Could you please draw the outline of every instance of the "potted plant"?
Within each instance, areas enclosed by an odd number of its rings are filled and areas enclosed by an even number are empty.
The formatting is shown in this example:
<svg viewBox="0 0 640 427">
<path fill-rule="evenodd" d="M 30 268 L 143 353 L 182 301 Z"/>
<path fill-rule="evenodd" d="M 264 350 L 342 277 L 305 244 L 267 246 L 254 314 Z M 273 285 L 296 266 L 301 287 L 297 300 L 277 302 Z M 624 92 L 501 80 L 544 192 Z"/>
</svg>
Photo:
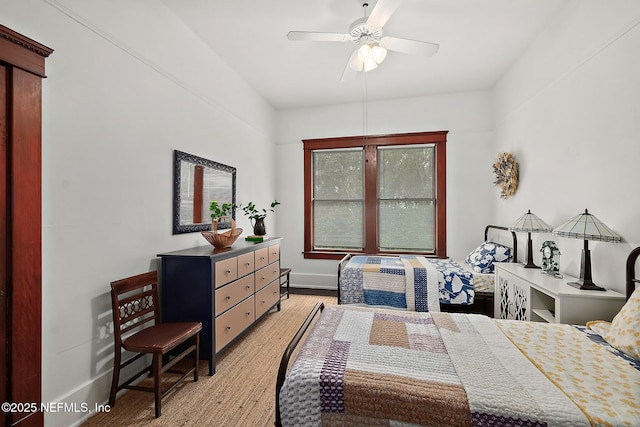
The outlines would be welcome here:
<svg viewBox="0 0 640 427">
<path fill-rule="evenodd" d="M 274 212 L 276 206 L 280 204 L 276 199 L 270 205 L 270 209 L 258 209 L 255 204 L 256 203 L 250 201 L 246 206 L 240 206 L 244 214 L 249 217 L 254 230 L 254 235 L 259 236 L 266 235 L 266 228 L 264 223 L 264 219 L 266 218 L 268 211 Z"/>
</svg>

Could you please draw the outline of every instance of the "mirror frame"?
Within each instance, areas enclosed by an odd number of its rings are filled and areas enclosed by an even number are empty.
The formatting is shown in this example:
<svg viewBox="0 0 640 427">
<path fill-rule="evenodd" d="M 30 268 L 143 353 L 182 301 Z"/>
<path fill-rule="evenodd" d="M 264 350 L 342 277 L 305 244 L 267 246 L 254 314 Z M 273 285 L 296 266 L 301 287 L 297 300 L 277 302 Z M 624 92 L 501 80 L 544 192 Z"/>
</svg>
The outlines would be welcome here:
<svg viewBox="0 0 640 427">
<path fill-rule="evenodd" d="M 178 234 L 205 231 L 211 230 L 211 222 L 196 224 L 180 224 L 180 209 L 181 171 L 181 162 L 184 161 L 214 169 L 230 173 L 232 177 L 232 203 L 236 203 L 236 168 L 207 159 L 177 150 L 174 150 L 173 209 L 173 235 Z M 236 211 L 234 207 L 231 213 L 232 218 L 235 220 L 236 216 Z"/>
</svg>

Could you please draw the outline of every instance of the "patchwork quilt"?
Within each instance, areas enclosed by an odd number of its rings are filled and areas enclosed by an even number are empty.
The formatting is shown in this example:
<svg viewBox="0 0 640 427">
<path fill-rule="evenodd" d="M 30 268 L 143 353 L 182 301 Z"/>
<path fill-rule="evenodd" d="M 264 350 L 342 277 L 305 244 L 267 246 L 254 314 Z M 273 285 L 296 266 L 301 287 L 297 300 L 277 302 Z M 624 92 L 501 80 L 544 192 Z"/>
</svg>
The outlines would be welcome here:
<svg viewBox="0 0 640 427">
<path fill-rule="evenodd" d="M 439 303 L 450 304 L 472 304 L 474 299 L 474 291 L 473 274 L 455 261 L 447 259 L 428 259 L 424 257 L 412 256 L 391 257 L 358 255 L 352 257 L 342 271 L 339 279 L 341 304 L 355 304 L 380 305 L 416 311 L 429 311 L 430 301 L 433 309 L 438 311 Z"/>
<path fill-rule="evenodd" d="M 280 410 L 284 426 L 355 425 L 507 426 L 539 426 L 640 425 L 640 371 L 573 326 L 514 321 L 499 321 L 480 315 L 431 312 L 426 313 L 342 305 L 327 307 L 302 347 L 288 374 L 280 393 Z"/>
</svg>

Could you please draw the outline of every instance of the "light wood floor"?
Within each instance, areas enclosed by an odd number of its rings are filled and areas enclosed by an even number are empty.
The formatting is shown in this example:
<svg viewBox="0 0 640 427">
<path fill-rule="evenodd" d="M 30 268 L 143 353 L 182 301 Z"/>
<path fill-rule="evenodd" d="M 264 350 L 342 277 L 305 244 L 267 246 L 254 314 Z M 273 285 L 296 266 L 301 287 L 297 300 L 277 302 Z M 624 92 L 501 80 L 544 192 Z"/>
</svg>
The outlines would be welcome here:
<svg viewBox="0 0 640 427">
<path fill-rule="evenodd" d="M 208 377 L 208 361 L 201 361 L 199 368 L 199 382 L 185 381 L 163 400 L 162 417 L 155 419 L 153 393 L 129 391 L 117 399 L 116 404 L 109 413 L 100 413 L 88 419 L 82 426 L 102 426 L 106 425 L 129 426 L 147 425 L 152 426 L 273 426 L 275 419 L 275 384 L 280 359 L 286 347 L 317 301 L 322 301 L 327 305 L 337 304 L 336 297 L 292 294 L 290 298 L 282 300 L 282 309 L 279 313 L 274 309 L 240 339 L 217 358 L 216 374 Z"/>
</svg>

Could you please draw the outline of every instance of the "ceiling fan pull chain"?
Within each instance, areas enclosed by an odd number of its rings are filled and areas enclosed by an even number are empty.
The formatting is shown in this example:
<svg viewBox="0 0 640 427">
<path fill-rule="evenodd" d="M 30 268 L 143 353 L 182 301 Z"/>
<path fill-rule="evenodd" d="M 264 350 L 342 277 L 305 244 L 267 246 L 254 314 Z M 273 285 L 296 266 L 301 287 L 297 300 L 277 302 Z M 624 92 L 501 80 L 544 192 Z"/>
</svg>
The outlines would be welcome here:
<svg viewBox="0 0 640 427">
<path fill-rule="evenodd" d="M 366 73 L 362 73 L 363 79 L 363 134 L 366 141 L 368 133 L 368 116 L 367 93 L 367 78 Z"/>
</svg>

